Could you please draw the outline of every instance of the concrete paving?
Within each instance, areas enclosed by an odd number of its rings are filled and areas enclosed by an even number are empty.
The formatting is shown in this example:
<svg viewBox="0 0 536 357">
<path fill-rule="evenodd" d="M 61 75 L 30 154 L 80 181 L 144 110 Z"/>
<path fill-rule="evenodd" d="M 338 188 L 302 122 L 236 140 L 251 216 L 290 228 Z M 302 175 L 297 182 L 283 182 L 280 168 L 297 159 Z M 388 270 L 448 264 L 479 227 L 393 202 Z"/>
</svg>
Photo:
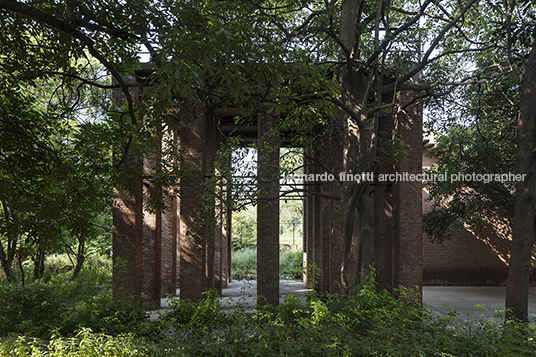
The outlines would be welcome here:
<svg viewBox="0 0 536 357">
<path fill-rule="evenodd" d="M 239 281 L 233 280 L 229 283 L 227 288 L 223 289 L 221 301 L 223 307 L 227 307 L 237 305 L 239 304 L 248 308 L 255 308 L 257 304 L 257 280 L 243 280 Z M 290 294 L 297 296 L 300 300 L 304 302 L 306 298 L 306 294 L 309 289 L 306 289 L 304 282 L 292 280 L 280 280 L 280 304 L 284 303 L 285 298 Z M 169 298 L 161 298 L 161 310 L 166 310 L 169 306 Z M 181 291 L 177 288 L 177 295 L 178 297 Z"/>
<path fill-rule="evenodd" d="M 460 315 L 457 317 L 463 320 L 474 319 L 481 315 L 487 318 L 495 318 L 499 315 L 498 319 L 502 320 L 504 314 L 506 287 L 474 286 L 425 286 L 423 289 L 423 300 L 431 309 L 437 315 L 444 316 L 453 310 Z M 528 311 L 529 319 L 536 319 L 536 287 L 529 288 L 529 307 Z M 501 314 L 496 312 L 502 310 Z"/>
<path fill-rule="evenodd" d="M 233 305 L 238 303 L 245 304 L 250 307 L 256 307 L 256 302 L 257 284 L 256 280 L 244 281 L 246 280 L 238 281 L 233 280 L 226 289 L 223 289 L 222 294 L 222 306 Z M 306 293 L 311 290 L 307 289 L 302 281 L 288 280 L 280 280 L 280 295 L 279 302 L 280 304 L 284 303 L 285 298 L 290 294 L 294 294 L 296 296 L 303 302 L 306 300 Z"/>
<path fill-rule="evenodd" d="M 486 318 L 502 318 L 497 316 L 497 311 L 504 310 L 506 287 L 428 286 L 424 286 L 423 291 L 423 300 L 435 315 L 443 316 L 454 310 L 460 320 L 474 319 L 482 315 Z M 256 280 L 245 280 L 239 281 L 233 280 L 223 292 L 221 300 L 224 307 L 240 304 L 248 309 L 256 307 Z M 296 295 L 300 300 L 305 301 L 307 290 L 303 281 L 285 280 L 280 280 L 280 303 L 284 303 L 284 299 L 290 294 Z M 536 319 L 536 287 L 531 287 L 529 295 L 529 318 Z M 169 306 L 166 298 L 161 300 L 161 309 L 165 309 Z"/>
</svg>

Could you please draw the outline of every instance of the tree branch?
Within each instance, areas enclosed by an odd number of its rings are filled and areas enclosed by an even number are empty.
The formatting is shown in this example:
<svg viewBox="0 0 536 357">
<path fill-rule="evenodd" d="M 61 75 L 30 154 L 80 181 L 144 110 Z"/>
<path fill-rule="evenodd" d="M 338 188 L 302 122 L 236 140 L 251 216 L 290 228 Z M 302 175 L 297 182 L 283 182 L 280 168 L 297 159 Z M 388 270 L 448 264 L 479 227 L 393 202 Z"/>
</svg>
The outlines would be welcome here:
<svg viewBox="0 0 536 357">
<path fill-rule="evenodd" d="M 0 131 L 16 133 L 17 134 L 23 136 L 39 147 L 53 154 L 60 167 L 62 164 L 62 162 L 57 151 L 47 146 L 42 144 L 36 140 L 36 139 L 25 133 L 21 131 L 16 129 L 4 128 L 0 128 Z M 5 122 L 7 122 L 3 120 L 0 120 L 0 121 Z"/>
<path fill-rule="evenodd" d="M 129 113 L 132 123 L 136 125 L 137 121 L 134 109 L 133 100 L 129 92 L 128 87 L 120 74 L 113 65 L 96 50 L 94 46 L 95 44 L 93 40 L 79 30 L 77 28 L 77 24 L 72 22 L 62 21 L 48 14 L 22 3 L 11 0 L 0 0 L 0 8 L 16 12 L 27 16 L 33 19 L 48 25 L 55 29 L 70 35 L 79 40 L 87 46 L 88 50 L 111 74 L 115 78 L 126 97 L 128 105 Z"/>
<path fill-rule="evenodd" d="M 411 70 L 405 75 L 400 78 L 398 78 L 396 82 L 399 87 L 408 80 L 423 69 L 423 68 L 430 63 L 429 58 L 431 54 L 435 49 L 438 45 L 447 32 L 454 26 L 458 23 L 458 22 L 465 14 L 478 0 L 470 0 L 465 6 L 440 32 L 429 47 L 427 51 L 424 55 L 420 63 Z M 393 84 L 389 86 L 394 86 Z"/>
</svg>

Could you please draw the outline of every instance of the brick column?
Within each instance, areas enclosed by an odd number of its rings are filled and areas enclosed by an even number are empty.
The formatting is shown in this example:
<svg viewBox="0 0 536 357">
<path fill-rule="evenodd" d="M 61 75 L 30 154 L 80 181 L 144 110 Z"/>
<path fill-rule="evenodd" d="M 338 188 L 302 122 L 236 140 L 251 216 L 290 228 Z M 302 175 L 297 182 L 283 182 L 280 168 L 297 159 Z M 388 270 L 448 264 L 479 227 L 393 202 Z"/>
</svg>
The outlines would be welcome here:
<svg viewBox="0 0 536 357">
<path fill-rule="evenodd" d="M 394 198 L 395 182 L 389 182 L 376 180 L 374 187 L 374 256 L 375 266 L 377 273 L 377 283 L 380 290 L 386 290 L 392 293 L 396 284 L 394 278 L 394 270 L 395 248 L 397 244 L 397 238 L 395 222 L 395 211 L 398 203 Z M 394 119 L 392 115 L 381 116 L 379 122 L 379 137 L 378 146 L 383 147 L 391 144 L 394 133 Z M 394 164 L 391 157 L 387 157 L 379 150 L 376 170 L 375 174 L 395 174 Z"/>
<path fill-rule="evenodd" d="M 258 174 L 257 236 L 257 294 L 265 297 L 266 301 L 258 300 L 259 305 L 265 304 L 278 305 L 279 301 L 279 201 L 278 197 L 279 193 L 279 152 L 280 142 L 278 126 L 278 119 L 266 114 L 260 114 L 258 118 L 258 162 L 257 166 Z"/>
<path fill-rule="evenodd" d="M 136 185 L 137 195 L 133 196 L 129 192 L 125 191 L 116 192 L 117 196 L 113 208 L 113 276 L 112 280 L 114 300 L 129 300 L 134 299 L 140 303 L 142 288 L 142 222 L 140 218 L 142 215 L 142 186 L 140 181 Z M 141 161 L 133 166 L 134 171 L 141 173 Z"/>
<path fill-rule="evenodd" d="M 310 190 L 316 193 L 312 195 L 313 209 L 313 233 L 312 237 L 313 255 L 313 261 L 318 269 L 320 275 L 314 277 L 315 281 L 314 287 L 316 291 L 321 292 L 323 289 L 323 276 L 327 273 L 323 268 L 323 240 L 322 199 L 320 196 L 322 183 L 318 180 L 311 182 L 314 186 L 310 186 Z M 321 149 L 315 145 L 312 154 L 314 160 L 312 164 L 314 174 L 322 174 L 325 170 L 318 164 L 322 159 Z M 315 132 L 318 135 L 321 129 L 316 128 Z"/>
<path fill-rule="evenodd" d="M 330 268 L 330 283 L 329 290 L 331 294 L 341 293 L 342 284 L 341 279 L 341 270 L 343 258 L 345 250 L 343 236 L 343 227 L 344 221 L 342 211 L 341 199 L 330 201 Z M 329 141 L 332 170 L 336 176 L 343 170 L 342 127 L 342 123 L 341 119 L 337 117 L 330 118 L 330 132 Z M 341 187 L 338 181 L 330 182 L 329 188 L 330 192 L 335 195 L 340 194 Z"/>
<path fill-rule="evenodd" d="M 216 156 L 217 163 L 216 167 L 219 170 L 215 173 L 221 176 L 220 183 L 218 190 L 218 195 L 222 197 L 217 206 L 216 219 L 218 224 L 216 234 L 217 250 L 216 248 L 217 273 L 216 288 L 221 292 L 221 288 L 226 288 L 230 279 L 229 266 L 228 262 L 230 257 L 230 225 L 231 213 L 226 204 L 231 197 L 230 177 L 225 177 L 228 171 L 229 159 L 226 157 Z M 216 142 L 220 145 L 227 145 L 225 137 L 218 135 Z"/>
<path fill-rule="evenodd" d="M 216 289 L 221 295 L 223 287 L 227 286 L 227 244 L 228 242 L 226 232 L 227 216 L 227 192 L 226 163 L 226 158 L 218 156 L 218 152 L 225 139 L 217 130 L 216 121 L 216 117 L 212 114 L 207 120 L 207 171 L 208 175 L 213 181 L 213 185 L 210 194 L 214 193 L 214 208 L 213 212 L 214 217 L 211 229 L 213 232 L 213 239 L 209 239 L 207 243 L 207 275 L 209 278 L 207 281 L 207 287 Z"/>
<path fill-rule="evenodd" d="M 177 242 L 178 232 L 178 200 L 174 198 L 168 193 L 164 193 L 163 198 L 166 209 L 162 214 L 161 219 L 161 291 L 162 295 L 171 294 L 175 295 L 176 291 L 177 277 L 178 246 Z M 170 146 L 175 146 L 177 143 L 177 133 L 166 133 L 164 136 L 164 144 L 168 142 L 166 151 L 172 149 Z M 165 160 L 175 160 L 170 158 L 162 158 Z M 173 165 L 177 165 L 176 160 Z"/>
<path fill-rule="evenodd" d="M 232 242 L 232 212 L 233 211 L 229 210 L 226 217 L 227 223 L 225 231 L 226 239 L 226 264 L 225 268 L 226 280 L 227 284 L 231 282 L 231 264 Z M 229 194 L 231 194 L 231 189 L 228 185 L 229 189 Z"/>
<path fill-rule="evenodd" d="M 142 173 L 143 169 L 143 157 L 133 157 L 124 162 L 136 162 L 126 169 L 121 181 L 126 189 L 116 192 L 117 198 L 114 202 L 113 209 L 113 274 L 112 283 L 114 300 L 135 300 L 138 304 L 141 300 L 142 286 L 142 252 L 143 224 L 141 219 L 143 207 Z M 114 98 L 118 104 L 126 103 L 126 98 L 122 91 L 117 90 L 112 93 Z M 130 94 L 135 102 L 141 94 L 141 88 L 131 88 Z M 124 75 L 124 80 L 128 83 L 136 83 L 135 75 Z"/>
<path fill-rule="evenodd" d="M 153 184 L 150 182 L 144 184 L 143 191 L 143 200 L 142 243 L 142 292 L 148 300 L 143 302 L 155 308 L 160 307 L 161 287 L 161 235 L 162 211 L 155 212 L 148 207 L 151 199 L 151 191 L 153 188 Z M 149 176 L 155 174 L 155 167 L 160 158 L 161 146 L 160 141 L 153 157 L 144 159 L 143 166 L 144 175 Z"/>
<path fill-rule="evenodd" d="M 315 202 L 315 197 L 313 193 L 315 184 L 304 180 L 305 189 L 312 192 L 306 192 L 304 203 L 305 207 L 304 214 L 304 222 L 305 226 L 304 233 L 304 247 L 305 245 L 304 254 L 305 258 L 304 260 L 306 269 L 314 263 L 315 263 L 314 256 L 315 218 L 314 217 L 315 207 L 314 200 Z M 304 170 L 304 175 L 314 174 L 315 170 L 314 165 L 311 159 L 305 157 L 304 161 L 305 165 Z M 314 288 L 314 281 L 315 277 L 310 274 L 305 274 L 305 280 L 307 288 Z"/>
<path fill-rule="evenodd" d="M 398 205 L 396 213 L 396 230 L 399 234 L 396 270 L 395 275 L 397 285 L 401 285 L 409 287 L 418 287 L 422 291 L 422 183 L 418 181 L 411 181 L 407 182 L 397 181 L 396 186 Z M 398 161 L 396 169 L 399 173 L 422 174 L 422 106 L 414 105 L 399 111 L 396 118 L 396 130 L 403 140 L 411 148 L 406 158 Z M 408 92 L 401 92 L 398 99 L 401 106 L 410 101 L 414 93 Z"/>
<path fill-rule="evenodd" d="M 216 214 L 216 192 L 212 192 L 216 188 L 213 187 L 215 171 L 214 166 L 216 158 L 216 145 L 215 141 L 216 131 L 214 111 L 207 112 L 206 121 L 205 144 L 205 180 L 212 180 L 210 187 L 207 187 L 211 192 L 207 192 L 207 198 L 211 201 L 206 203 L 211 208 L 206 207 L 205 210 L 209 209 L 209 212 L 206 212 L 208 221 L 206 236 L 206 289 L 216 289 L 217 271 L 216 252 L 219 236 L 217 232 L 218 227 L 218 223 L 213 219 Z M 221 289 L 218 290 L 221 294 Z"/>
<path fill-rule="evenodd" d="M 321 252 L 321 264 L 320 268 L 322 273 L 319 283 L 319 291 L 324 292 L 330 292 L 331 276 L 331 249 L 330 245 L 331 227 L 331 203 L 332 199 L 325 197 L 320 197 L 320 202 L 321 230 L 320 234 L 321 244 L 319 244 Z M 321 144 L 322 148 L 321 159 L 322 165 L 326 168 L 332 171 L 332 160 L 328 128 L 324 128 L 321 138 Z M 327 181 L 325 182 L 321 182 L 321 192 L 325 194 L 331 194 L 333 182 L 331 181 Z M 328 170 L 321 168 L 322 173 Z"/>
<path fill-rule="evenodd" d="M 205 178 L 204 168 L 206 119 L 203 113 L 193 116 L 185 111 L 181 116 L 181 121 L 179 129 L 179 144 L 182 156 L 181 168 L 187 175 L 180 183 L 180 269 L 179 286 L 181 299 L 189 299 L 193 301 L 199 301 L 203 299 L 203 294 L 206 290 L 206 268 L 205 255 L 206 244 L 201 220 L 202 215 L 202 200 Z"/>
<path fill-rule="evenodd" d="M 304 273 L 307 266 L 308 262 L 308 257 L 307 253 L 308 249 L 308 205 L 307 200 L 308 194 L 304 192 L 303 199 L 303 211 L 302 230 L 303 234 L 302 243 L 302 247 L 303 257 L 302 262 L 304 270 L 303 269 Z M 303 175 L 307 173 L 307 160 L 304 153 L 302 160 L 304 165 L 303 171 Z M 307 275 L 303 273 L 302 278 L 305 284 L 307 285 Z M 303 187 L 307 188 L 306 186 Z"/>
</svg>

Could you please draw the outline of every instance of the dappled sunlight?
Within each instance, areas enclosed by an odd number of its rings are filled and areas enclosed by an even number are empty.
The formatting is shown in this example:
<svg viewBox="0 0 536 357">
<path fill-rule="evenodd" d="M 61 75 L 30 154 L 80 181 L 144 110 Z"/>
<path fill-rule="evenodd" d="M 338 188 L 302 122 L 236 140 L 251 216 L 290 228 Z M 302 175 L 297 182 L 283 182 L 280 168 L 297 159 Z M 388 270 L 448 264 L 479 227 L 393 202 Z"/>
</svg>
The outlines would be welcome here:
<svg viewBox="0 0 536 357">
<path fill-rule="evenodd" d="M 491 251 L 507 266 L 510 256 L 510 249 L 512 237 L 512 227 L 513 215 L 510 217 L 503 215 L 496 211 L 494 212 L 482 217 L 483 225 L 480 227 L 465 225 L 465 229 L 471 233 L 476 238 L 490 248 Z"/>
</svg>

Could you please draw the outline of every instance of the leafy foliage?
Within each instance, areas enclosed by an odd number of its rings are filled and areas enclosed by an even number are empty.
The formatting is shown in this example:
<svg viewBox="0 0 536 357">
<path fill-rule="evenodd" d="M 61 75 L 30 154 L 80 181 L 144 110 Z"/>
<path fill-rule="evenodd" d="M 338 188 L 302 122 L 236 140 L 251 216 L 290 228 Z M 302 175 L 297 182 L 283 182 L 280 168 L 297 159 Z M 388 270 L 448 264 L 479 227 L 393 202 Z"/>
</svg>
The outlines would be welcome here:
<svg viewBox="0 0 536 357">
<path fill-rule="evenodd" d="M 24 287 L 11 283 L 4 282 L 0 287 L 1 319 L 0 335 L 16 334 L 44 338 L 49 338 L 54 330 L 64 336 L 72 335 L 81 328 L 90 328 L 96 332 L 104 332 L 110 334 L 126 333 L 147 319 L 146 312 L 138 305 L 130 305 L 112 301 L 111 292 L 110 259 L 93 257 L 88 263 L 89 267 L 81 272 L 79 278 L 74 281 L 69 280 L 66 272 L 56 273 L 54 269 L 60 270 L 60 266 L 51 265 L 42 281 L 36 281 Z"/>
<path fill-rule="evenodd" d="M 461 323 L 455 311 L 443 317 L 434 316 L 426 307 L 421 305 L 414 292 L 405 290 L 399 292 L 403 298 L 398 299 L 385 292 L 379 292 L 372 279 L 362 286 L 354 296 L 340 295 L 310 295 L 305 303 L 290 294 L 282 305 L 249 311 L 239 304 L 233 307 L 222 306 L 218 297 L 212 292 L 200 303 L 173 298 L 167 311 L 160 312 L 158 320 L 149 323 L 146 313 L 138 307 L 113 304 L 109 298 L 110 274 L 101 268 L 110 260 L 95 261 L 84 270 L 75 282 L 66 282 L 65 274 L 52 274 L 48 284 L 40 283 L 27 288 L 33 292 L 11 285 L 2 287 L 0 295 L 2 309 L 2 336 L 0 340 L 0 356 L 137 356 L 260 355 L 264 356 L 298 354 L 317 356 L 333 355 L 352 356 L 416 356 L 420 355 L 455 356 L 485 356 L 530 355 L 535 347 L 533 326 L 510 323 L 504 325 L 482 318 Z"/>
<path fill-rule="evenodd" d="M 520 83 L 516 76 L 510 73 L 493 80 L 468 86 L 459 92 L 457 100 L 466 104 L 450 107 L 447 113 L 452 119 L 445 131 L 435 131 L 435 146 L 427 151 L 429 155 L 440 160 L 428 170 L 430 174 L 447 173 L 446 181 L 431 181 L 424 184 L 434 202 L 432 210 L 424 216 L 424 229 L 430 238 L 440 242 L 449 238 L 453 228 L 458 228 L 464 225 L 479 226 L 488 218 L 499 212 L 509 215 L 508 211 L 513 205 L 515 189 L 515 181 L 479 180 L 458 179 L 459 175 L 485 174 L 489 175 L 515 173 L 515 144 L 516 122 L 518 112 Z M 481 59 L 483 68 L 476 71 L 482 71 L 483 77 L 488 71 L 489 61 L 497 61 L 496 59 Z"/>
</svg>

